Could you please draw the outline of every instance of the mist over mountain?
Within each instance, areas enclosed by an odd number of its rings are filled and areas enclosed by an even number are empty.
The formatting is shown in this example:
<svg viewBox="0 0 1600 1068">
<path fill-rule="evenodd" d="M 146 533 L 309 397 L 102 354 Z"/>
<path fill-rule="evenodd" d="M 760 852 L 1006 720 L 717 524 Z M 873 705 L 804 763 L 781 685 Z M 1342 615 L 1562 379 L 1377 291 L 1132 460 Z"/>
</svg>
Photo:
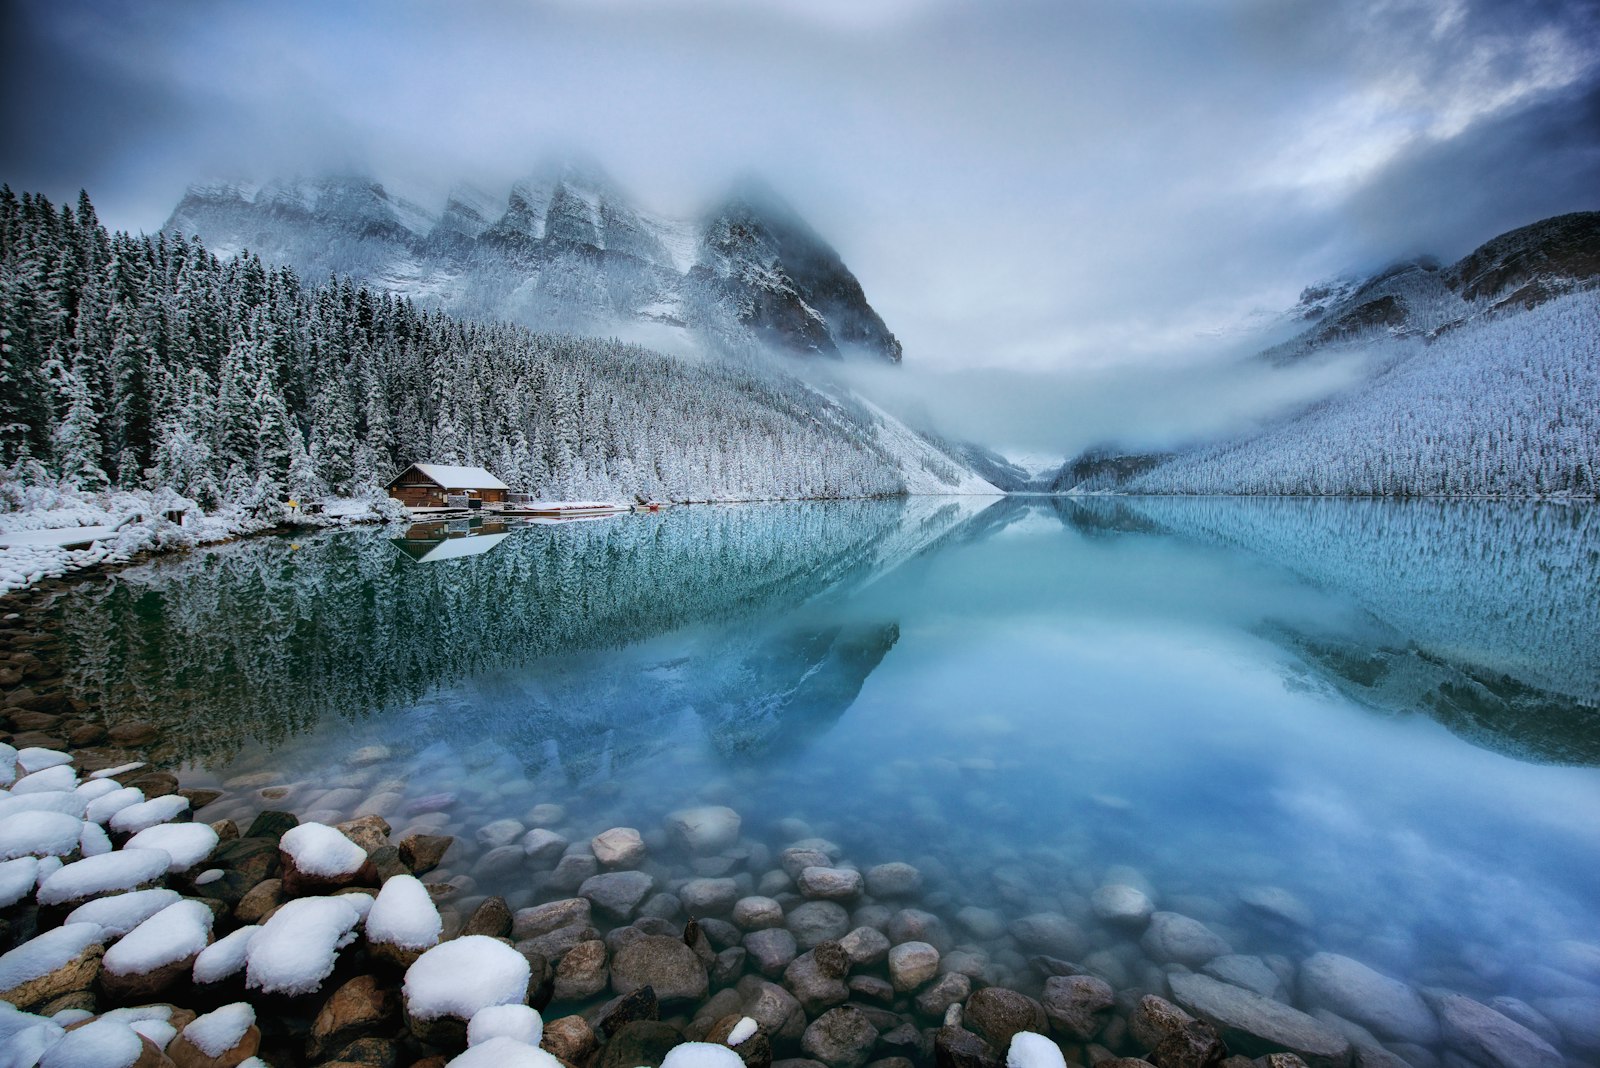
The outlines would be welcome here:
<svg viewBox="0 0 1600 1068">
<path fill-rule="evenodd" d="M 1427 258 L 1403 262 L 1364 279 L 1338 279 L 1308 287 L 1289 316 L 1299 332 L 1253 357 L 1251 362 L 1278 372 L 1357 357 L 1367 369 L 1353 385 L 1250 432 L 1165 454 L 1132 447 L 1102 446 L 1067 461 L 1051 485 L 1058 491 L 1097 492 L 1398 495 L 1591 496 L 1600 490 L 1600 416 L 1592 400 L 1600 394 L 1600 211 L 1555 216 L 1499 235 L 1449 266 Z"/>
<path fill-rule="evenodd" d="M 767 185 L 747 179 L 696 218 L 672 218 L 640 210 L 595 164 L 562 160 L 549 164 L 498 196 L 466 184 L 453 188 L 440 211 L 415 203 L 369 177 L 349 176 L 192 185 L 167 221 L 163 232 L 197 237 L 224 257 L 248 250 L 269 265 L 290 267 L 311 283 L 337 274 L 461 318 L 510 321 L 544 330 L 623 337 L 668 349 L 768 347 L 796 355 L 837 359 L 849 354 L 894 364 L 903 350 L 836 251 Z"/>
</svg>

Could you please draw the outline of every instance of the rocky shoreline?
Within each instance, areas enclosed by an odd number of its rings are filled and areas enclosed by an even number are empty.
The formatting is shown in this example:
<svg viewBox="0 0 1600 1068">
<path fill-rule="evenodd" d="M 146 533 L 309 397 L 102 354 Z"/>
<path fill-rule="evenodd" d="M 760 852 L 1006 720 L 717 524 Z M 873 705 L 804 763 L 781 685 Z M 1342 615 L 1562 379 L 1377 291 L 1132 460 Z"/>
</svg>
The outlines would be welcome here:
<svg viewBox="0 0 1600 1068">
<path fill-rule="evenodd" d="M 864 865 L 796 819 L 754 833 L 732 806 L 706 805 L 675 811 L 658 827 L 586 826 L 555 798 L 512 816 L 415 798 L 375 773 L 384 753 L 354 754 L 350 781 L 303 787 L 275 773 L 184 783 L 156 726 L 115 720 L 65 693 L 40 589 L 0 602 L 0 954 L 0 1025 L 0 1046 L 45 1065 L 360 1065 L 537 1063 L 536 1048 L 571 1068 L 631 1068 L 671 1064 L 803 1068 L 1111 1066 L 1558 1068 L 1600 1054 L 1600 945 L 1567 942 L 1550 962 L 1550 997 L 1481 1001 L 1438 987 L 1417 988 L 1341 954 L 1238 954 L 1216 926 L 1170 908 L 1137 871 L 1101 872 L 1077 909 L 1061 904 L 1016 916 L 958 901 L 946 879 L 903 861 Z M 1286 892 L 1263 889 L 1244 902 L 1264 921 L 1291 931 L 1305 925 L 1304 906 Z M 478 887 L 512 883 L 517 891 L 488 895 Z"/>
</svg>

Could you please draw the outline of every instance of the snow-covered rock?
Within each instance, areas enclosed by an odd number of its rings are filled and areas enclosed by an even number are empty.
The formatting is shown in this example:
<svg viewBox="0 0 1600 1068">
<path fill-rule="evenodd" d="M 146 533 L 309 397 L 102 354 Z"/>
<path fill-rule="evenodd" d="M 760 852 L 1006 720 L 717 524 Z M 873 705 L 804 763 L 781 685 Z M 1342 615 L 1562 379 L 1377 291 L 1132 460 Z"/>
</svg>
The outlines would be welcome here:
<svg viewBox="0 0 1600 1068">
<path fill-rule="evenodd" d="M 728 1047 L 720 1044 L 704 1042 L 686 1042 L 673 1047 L 662 1061 L 661 1068 L 742 1068 L 743 1062 L 739 1055 Z"/>
<path fill-rule="evenodd" d="M 98 856 L 112 851 L 113 845 L 105 831 L 100 825 L 89 821 L 83 821 L 80 828 L 79 841 L 79 852 L 82 857 Z"/>
<path fill-rule="evenodd" d="M 94 899 L 79 906 L 67 915 L 65 923 L 92 923 L 100 925 L 110 938 L 120 938 L 151 917 L 182 899 L 174 889 L 154 888 Z"/>
<path fill-rule="evenodd" d="M 42 1056 L 38 1068 L 131 1068 L 146 1054 L 146 1040 L 128 1024 L 118 1019 L 100 1018 L 68 1032 Z"/>
<path fill-rule="evenodd" d="M 292 895 L 301 893 L 323 891 L 351 884 L 367 863 L 367 853 L 363 848 L 335 828 L 321 823 L 307 822 L 298 825 L 284 834 L 280 842 L 280 852 L 284 860 L 283 878 L 286 890 Z"/>
<path fill-rule="evenodd" d="M 72 791 L 78 783 L 76 772 L 70 764 L 58 764 L 27 774 L 17 779 L 9 788 L 14 797 L 36 792 L 49 791 Z"/>
<path fill-rule="evenodd" d="M 139 831 L 126 842 L 126 848 L 149 848 L 165 850 L 172 858 L 168 870 L 173 873 L 186 871 L 205 860 L 217 846 L 219 837 L 216 831 L 206 824 L 194 823 L 160 824 Z"/>
<path fill-rule="evenodd" d="M 190 802 L 188 798 L 178 794 L 169 794 L 123 808 L 110 817 L 109 826 L 115 832 L 131 835 L 174 819 L 190 809 Z"/>
<path fill-rule="evenodd" d="M 59 1042 L 64 1033 L 61 1022 L 20 1011 L 7 1001 L 0 1001 L 0 1068 L 31 1068 L 46 1051 Z"/>
<path fill-rule="evenodd" d="M 261 925 L 250 924 L 239 928 L 209 945 L 196 958 L 193 969 L 194 982 L 202 984 L 218 982 L 237 973 L 245 968 L 251 943 L 257 932 L 261 930 Z"/>
<path fill-rule="evenodd" d="M 562 1062 L 546 1051 L 535 1046 L 504 1036 L 497 1036 L 477 1045 L 472 1046 L 448 1062 L 447 1068 L 562 1068 Z"/>
<path fill-rule="evenodd" d="M 74 923 L 45 932 L 0 956 L 0 998 L 14 1005 L 30 1006 L 70 991 L 87 988 L 100 969 L 100 947 L 107 936 L 101 927 L 91 923 Z"/>
<path fill-rule="evenodd" d="M 39 867 L 37 857 L 27 856 L 12 860 L 0 862 L 0 908 L 4 908 L 16 903 L 34 891 Z"/>
<path fill-rule="evenodd" d="M 64 866 L 44 879 L 40 885 L 37 898 L 41 905 L 63 904 L 80 901 L 103 894 L 139 889 L 162 878 L 171 864 L 171 857 L 164 850 L 140 848 L 121 850 L 80 860 Z"/>
<path fill-rule="evenodd" d="M 299 995 L 316 991 L 335 966 L 338 951 L 352 942 L 356 936 L 354 929 L 361 920 L 361 910 L 343 897 L 311 897 L 289 901 L 275 912 L 250 941 L 247 951 L 246 986 L 266 992 Z"/>
<path fill-rule="evenodd" d="M 260 1033 L 255 1024 L 256 1016 L 254 1008 L 246 1003 L 240 1002 L 223 1006 L 209 1013 L 197 1017 L 184 1027 L 167 1052 L 179 1066 L 198 1065 L 235 1065 L 246 1058 L 254 1056 L 260 1044 Z"/>
<path fill-rule="evenodd" d="M 72 764 L 73 759 L 69 754 L 56 750 L 40 747 L 26 747 L 15 752 L 15 764 L 29 774 L 60 765 Z"/>
<path fill-rule="evenodd" d="M 85 818 L 100 825 L 107 825 L 120 811 L 145 802 L 143 791 L 135 787 L 121 787 L 88 801 L 86 807 L 81 810 Z"/>
<path fill-rule="evenodd" d="M 109 992 L 131 998 L 152 996 L 190 968 L 194 960 L 209 943 L 214 916 L 210 908 L 201 901 L 184 899 L 166 907 L 141 923 L 105 952 L 103 981 Z"/>
<path fill-rule="evenodd" d="M 467 1037 L 468 1045 L 478 1045 L 497 1037 L 506 1037 L 531 1046 L 537 1046 L 541 1040 L 543 1028 L 542 1018 L 538 1011 L 527 1005 L 515 1003 L 488 1006 L 477 1011 L 468 1022 Z"/>
<path fill-rule="evenodd" d="M 409 965 L 416 953 L 436 945 L 442 930 L 442 920 L 425 885 L 412 875 L 398 874 L 385 881 L 366 918 L 365 929 L 368 940 L 376 949 L 380 945 L 411 952 L 411 958 L 403 961 Z"/>
<path fill-rule="evenodd" d="M 407 1015 L 413 1022 L 425 1022 L 447 1017 L 466 1022 L 485 1007 L 525 1003 L 531 970 L 526 958 L 505 943 L 485 936 L 469 935 L 439 944 L 423 953 L 407 970 L 403 988 Z"/>
<path fill-rule="evenodd" d="M 0 860 L 9 860 L 24 856 L 66 856 L 78 849 L 84 821 L 65 813 L 46 811 L 19 812 L 0 823 Z"/>
</svg>

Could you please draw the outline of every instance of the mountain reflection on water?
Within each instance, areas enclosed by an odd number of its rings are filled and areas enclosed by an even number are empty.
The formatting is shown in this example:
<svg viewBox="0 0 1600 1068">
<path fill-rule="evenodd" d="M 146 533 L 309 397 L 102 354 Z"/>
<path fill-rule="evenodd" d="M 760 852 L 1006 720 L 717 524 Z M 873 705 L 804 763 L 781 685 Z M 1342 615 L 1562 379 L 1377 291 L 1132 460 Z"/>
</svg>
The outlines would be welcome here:
<svg viewBox="0 0 1600 1068">
<path fill-rule="evenodd" d="M 251 540 L 126 569 L 109 582 L 81 584 L 60 600 L 72 687 L 95 704 L 158 723 L 188 761 L 219 761 L 248 744 L 275 745 L 332 717 L 353 720 L 425 701 L 450 707 L 427 731 L 441 737 L 502 736 L 538 765 L 555 742 L 580 777 L 599 761 L 645 759 L 654 734 L 692 708 L 713 748 L 734 761 L 801 746 L 841 717 L 897 639 L 899 616 L 917 605 L 878 598 L 869 587 L 906 561 L 1056 517 L 1074 537 L 1039 565 L 1065 573 L 1099 570 L 1109 578 L 1046 607 L 1077 615 L 1117 607 L 1138 585 L 1115 589 L 1117 571 L 1091 547 L 1151 538 L 1180 552 L 1228 554 L 1228 569 L 1188 581 L 1217 582 L 1211 624 L 1263 637 L 1294 657 L 1286 671 L 1384 714 L 1426 713 L 1471 743 L 1521 760 L 1600 765 L 1600 524 L 1594 508 L 1537 504 L 1148 498 L 1010 498 L 840 502 L 682 509 L 658 515 L 534 527 L 502 522 L 415 525 L 398 538 L 372 531 Z M 971 596 L 986 600 L 992 579 L 979 559 L 970 570 Z M 1038 611 L 1041 586 L 1016 598 L 1015 614 Z M 1155 603 L 1147 607 L 1161 626 L 1189 610 Z"/>
</svg>

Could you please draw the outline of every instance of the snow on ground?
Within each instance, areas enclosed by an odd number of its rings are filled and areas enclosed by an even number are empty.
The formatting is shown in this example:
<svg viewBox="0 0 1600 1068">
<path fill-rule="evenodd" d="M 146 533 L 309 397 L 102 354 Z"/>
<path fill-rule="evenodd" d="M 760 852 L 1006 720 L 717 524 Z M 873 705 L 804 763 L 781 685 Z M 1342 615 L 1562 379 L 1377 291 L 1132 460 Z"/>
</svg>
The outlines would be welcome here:
<svg viewBox="0 0 1600 1068">
<path fill-rule="evenodd" d="M 193 502 L 170 491 L 86 491 L 52 481 L 38 470 L 0 469 L 0 594 L 93 565 L 126 561 L 141 553 L 181 550 L 265 530 L 285 524 L 315 527 L 342 526 L 360 522 L 404 520 L 397 504 L 386 497 L 377 500 L 334 498 L 322 502 L 322 511 L 307 515 L 303 508 L 292 514 L 281 505 L 270 515 L 225 506 L 207 515 Z M 166 515 L 183 512 L 182 524 L 166 519 Z"/>
</svg>

